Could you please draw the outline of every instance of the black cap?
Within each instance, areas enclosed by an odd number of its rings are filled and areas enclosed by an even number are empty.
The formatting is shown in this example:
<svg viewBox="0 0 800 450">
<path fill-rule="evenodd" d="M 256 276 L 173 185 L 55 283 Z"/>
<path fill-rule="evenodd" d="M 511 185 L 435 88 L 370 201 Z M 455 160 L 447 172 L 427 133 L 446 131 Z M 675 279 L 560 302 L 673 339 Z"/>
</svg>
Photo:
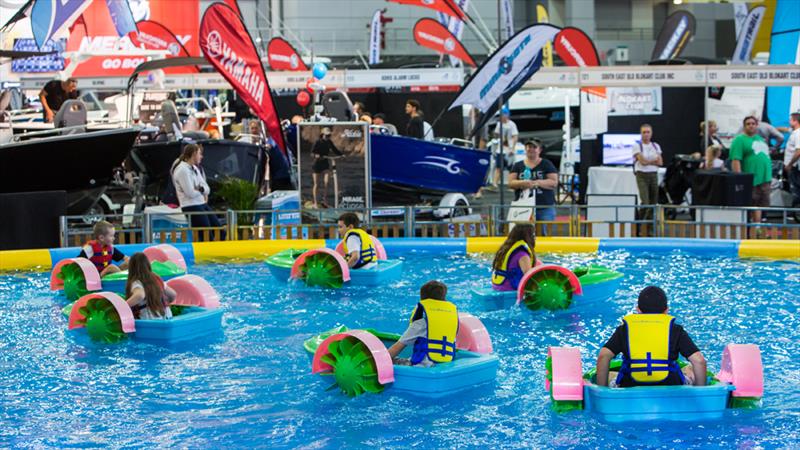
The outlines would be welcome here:
<svg viewBox="0 0 800 450">
<path fill-rule="evenodd" d="M 641 291 L 638 297 L 638 308 L 643 313 L 659 314 L 664 312 L 668 306 L 667 297 L 665 293 L 661 288 L 654 286 L 648 286 Z"/>
</svg>

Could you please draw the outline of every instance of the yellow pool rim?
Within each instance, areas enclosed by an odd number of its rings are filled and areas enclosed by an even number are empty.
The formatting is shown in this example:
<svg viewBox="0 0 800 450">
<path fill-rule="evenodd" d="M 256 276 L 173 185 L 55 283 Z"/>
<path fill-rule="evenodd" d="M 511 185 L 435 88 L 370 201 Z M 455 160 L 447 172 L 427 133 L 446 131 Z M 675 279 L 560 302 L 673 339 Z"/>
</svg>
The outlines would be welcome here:
<svg viewBox="0 0 800 450">
<path fill-rule="evenodd" d="M 51 270 L 52 262 L 50 251 L 47 249 L 33 249 L 31 250 L 16 250 L 0 251 L 0 271 L 28 270 L 41 271 Z"/>
<path fill-rule="evenodd" d="M 743 258 L 750 257 L 763 257 L 775 259 L 795 259 L 800 258 L 800 240 L 741 240 L 739 246 L 739 257 Z"/>
<path fill-rule="evenodd" d="M 259 240 L 237 241 L 203 242 L 192 244 L 195 262 L 214 262 L 236 260 L 258 260 L 287 249 L 309 249 L 325 247 L 325 240 Z"/>
<path fill-rule="evenodd" d="M 538 237 L 536 240 L 536 251 L 543 253 L 597 253 L 599 248 L 600 239 L 596 238 L 545 237 Z M 467 238 L 467 253 L 496 253 L 500 246 L 504 241 L 505 237 L 493 237 L 489 238 Z"/>
</svg>

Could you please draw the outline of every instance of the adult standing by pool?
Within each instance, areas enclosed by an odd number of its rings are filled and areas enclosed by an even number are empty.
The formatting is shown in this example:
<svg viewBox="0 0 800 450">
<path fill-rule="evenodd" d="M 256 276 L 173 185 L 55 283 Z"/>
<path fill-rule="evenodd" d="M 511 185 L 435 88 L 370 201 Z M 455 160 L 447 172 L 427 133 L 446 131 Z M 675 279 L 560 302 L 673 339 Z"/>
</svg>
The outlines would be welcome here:
<svg viewBox="0 0 800 450">
<path fill-rule="evenodd" d="M 419 139 L 423 139 L 425 134 L 424 126 L 424 122 L 422 115 L 421 105 L 419 101 L 414 99 L 410 99 L 406 102 L 405 109 L 405 113 L 410 116 L 406 127 L 406 131 L 405 135 Z"/>
<path fill-rule="evenodd" d="M 64 81 L 58 80 L 52 80 L 45 84 L 38 96 L 43 107 L 43 117 L 45 122 L 53 122 L 54 117 L 65 101 L 78 98 L 77 80 L 71 77 Z"/>
<path fill-rule="evenodd" d="M 634 169 L 641 205 L 655 205 L 658 201 L 658 170 L 663 164 L 661 147 L 658 144 L 652 141 L 653 130 L 650 124 L 644 124 L 640 126 L 641 140 L 633 149 L 633 157 L 635 161 Z M 639 220 L 652 220 L 653 214 L 652 208 L 641 211 Z M 640 232 L 640 236 L 645 233 Z"/>
<path fill-rule="evenodd" d="M 208 204 L 208 197 L 210 193 L 210 188 L 207 182 L 205 174 L 201 166 L 203 155 L 203 147 L 199 144 L 186 144 L 181 155 L 173 164 L 171 172 L 173 181 L 182 211 L 187 213 L 198 212 L 212 212 Z M 189 214 L 189 219 L 192 228 L 222 227 L 215 214 Z M 203 241 L 202 234 L 199 240 Z"/>
<path fill-rule="evenodd" d="M 743 122 L 744 128 L 743 133 L 736 136 L 731 144 L 730 154 L 732 173 L 748 173 L 753 174 L 752 206 L 763 207 L 770 207 L 770 185 L 772 177 L 772 168 L 768 145 L 757 132 L 758 126 L 758 120 L 753 116 L 747 116 Z M 760 225 L 762 213 L 760 209 L 752 212 L 752 221 Z M 760 232 L 760 228 L 753 228 L 750 233 L 751 237 L 756 237 Z"/>
<path fill-rule="evenodd" d="M 535 139 L 525 143 L 526 158 L 522 161 L 517 162 L 512 166 L 509 176 L 509 187 L 515 190 L 515 200 L 519 200 L 523 196 L 535 195 L 535 200 L 537 208 L 535 215 L 537 221 L 555 221 L 555 192 L 558 182 L 558 173 L 553 163 L 546 159 L 541 158 L 541 142 Z M 545 226 L 543 235 L 547 235 Z"/>
</svg>

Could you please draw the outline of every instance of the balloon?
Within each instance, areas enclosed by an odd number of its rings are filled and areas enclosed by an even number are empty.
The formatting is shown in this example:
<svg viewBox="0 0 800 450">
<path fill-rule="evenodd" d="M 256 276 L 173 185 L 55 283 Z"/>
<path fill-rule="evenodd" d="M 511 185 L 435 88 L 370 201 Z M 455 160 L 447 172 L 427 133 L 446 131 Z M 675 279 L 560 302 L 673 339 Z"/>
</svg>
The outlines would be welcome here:
<svg viewBox="0 0 800 450">
<path fill-rule="evenodd" d="M 326 74 L 328 69 L 327 68 L 323 63 L 315 63 L 313 67 L 312 74 L 313 72 L 314 77 L 320 80 L 324 78 Z"/>
<path fill-rule="evenodd" d="M 297 94 L 296 99 L 297 103 L 302 107 L 306 107 L 310 102 L 311 98 L 307 90 L 302 90 Z"/>
<path fill-rule="evenodd" d="M 312 77 L 313 78 L 309 78 L 306 83 L 306 89 L 311 92 L 315 92 L 314 85 L 317 80 L 316 79 Z"/>
</svg>

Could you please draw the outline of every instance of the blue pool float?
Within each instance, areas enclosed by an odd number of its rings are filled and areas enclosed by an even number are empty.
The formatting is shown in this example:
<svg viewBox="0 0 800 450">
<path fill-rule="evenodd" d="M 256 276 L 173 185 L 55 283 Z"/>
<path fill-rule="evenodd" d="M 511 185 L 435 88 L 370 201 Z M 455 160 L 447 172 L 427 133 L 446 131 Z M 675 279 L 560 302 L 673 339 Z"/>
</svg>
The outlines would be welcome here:
<svg viewBox="0 0 800 450">
<path fill-rule="evenodd" d="M 367 268 L 351 269 L 340 252 L 326 248 L 315 249 L 304 251 L 292 249 L 285 250 L 269 257 L 265 261 L 271 273 L 277 280 L 284 281 L 294 279 L 303 281 L 309 286 L 315 286 L 329 288 L 340 288 L 346 283 L 351 285 L 372 286 L 383 285 L 399 279 L 402 273 L 403 261 L 386 259 L 386 255 L 380 246 L 378 253 L 378 259 L 375 265 Z"/>
<path fill-rule="evenodd" d="M 366 392 L 379 393 L 385 390 L 433 398 L 445 397 L 464 390 L 473 388 L 495 380 L 500 359 L 492 353 L 491 339 L 480 320 L 469 314 L 459 312 L 459 326 L 456 340 L 457 348 L 455 359 L 451 362 L 437 364 L 431 368 L 394 365 L 387 349 L 399 339 L 401 335 L 370 330 L 350 330 L 342 326 L 316 336 L 306 341 L 304 346 L 309 355 L 313 354 L 312 373 L 331 376 L 334 383 L 329 389 L 337 387 L 345 394 L 355 396 Z M 410 348 L 403 351 L 409 354 L 403 356 L 410 356 Z"/>
<path fill-rule="evenodd" d="M 584 409 L 595 413 L 607 422 L 624 422 L 657 420 L 694 421 L 721 418 L 726 408 L 753 408 L 759 406 L 763 392 L 763 367 L 759 347 L 752 344 L 729 344 L 724 348 L 720 372 L 716 375 L 710 374 L 710 383 L 705 386 L 641 386 L 625 388 L 612 388 L 595 385 L 593 371 L 582 373 L 580 349 L 564 347 L 549 347 L 546 368 L 546 389 L 550 392 L 552 409 L 560 412 L 576 409 Z"/>
<path fill-rule="evenodd" d="M 573 271 L 558 265 L 541 264 L 537 266 L 522 279 L 517 290 L 507 291 L 498 291 L 490 287 L 472 288 L 473 297 L 483 301 L 495 309 L 502 309 L 522 304 L 531 309 L 547 309 L 552 310 L 567 309 L 574 299 L 583 302 L 597 302 L 610 298 L 616 292 L 624 274 L 602 266 L 592 265 L 577 268 Z"/>
<path fill-rule="evenodd" d="M 158 319 L 150 320 L 134 319 L 134 314 L 124 299 L 115 293 L 106 291 L 87 294 L 65 309 L 69 311 L 69 330 L 85 328 L 91 339 L 96 342 L 105 343 L 115 343 L 130 337 L 138 341 L 166 345 L 195 340 L 217 333 L 221 328 L 222 312 L 217 292 L 202 278 L 195 275 L 185 275 L 166 281 L 167 285 L 176 291 L 177 296 L 171 305 L 174 315 L 172 319 Z"/>
</svg>

